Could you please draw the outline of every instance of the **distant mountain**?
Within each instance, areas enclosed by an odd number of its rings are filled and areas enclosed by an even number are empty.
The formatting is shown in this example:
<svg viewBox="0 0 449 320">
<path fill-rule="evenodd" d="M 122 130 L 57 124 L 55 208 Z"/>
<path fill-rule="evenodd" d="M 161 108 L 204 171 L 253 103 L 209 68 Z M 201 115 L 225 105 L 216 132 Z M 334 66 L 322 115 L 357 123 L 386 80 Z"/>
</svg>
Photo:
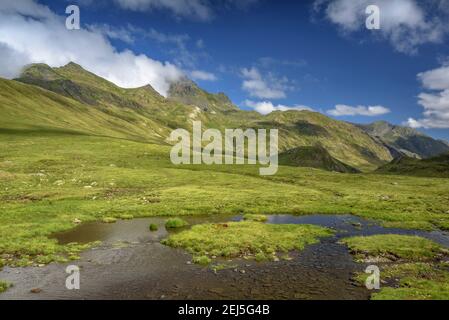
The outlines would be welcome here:
<svg viewBox="0 0 449 320">
<path fill-rule="evenodd" d="M 364 130 L 375 139 L 384 144 L 389 149 L 393 157 L 399 157 L 403 155 L 410 157 L 423 158 L 427 158 L 432 157 L 449 152 L 449 142 L 434 139 L 414 129 L 400 126 L 396 126 L 384 121 L 380 121 L 367 125 L 357 125 Z"/>
<path fill-rule="evenodd" d="M 202 89 L 194 82 L 187 78 L 184 78 L 171 84 L 168 94 L 168 99 L 189 105 L 194 105 L 200 108 L 205 112 L 209 112 L 213 113 L 216 112 L 237 111 L 239 110 L 224 93 L 213 94 L 209 93 Z"/>
<path fill-rule="evenodd" d="M 388 164 L 383 166 L 376 170 L 376 172 L 386 174 L 391 174 L 406 175 L 428 177 L 434 177 L 449 178 L 449 153 L 438 156 L 421 160 L 404 156 L 397 158 Z"/>
<path fill-rule="evenodd" d="M 284 152 L 279 155 L 279 163 L 282 165 L 304 167 L 310 167 L 330 171 L 345 173 L 356 173 L 360 172 L 360 171 L 332 157 L 327 150 L 320 146 L 311 146 L 307 147 L 298 147 Z"/>
<path fill-rule="evenodd" d="M 181 128 L 192 130 L 192 121 L 201 121 L 204 129 L 215 128 L 222 131 L 229 128 L 279 129 L 279 148 L 281 152 L 301 147 L 321 146 L 333 159 L 358 170 L 371 171 L 393 159 L 389 150 L 385 145 L 355 125 L 330 118 L 317 112 L 301 111 L 274 112 L 268 115 L 262 115 L 254 111 L 244 111 L 235 106 L 224 93 L 215 94 L 207 92 L 187 78 L 172 84 L 166 99 L 148 85 L 140 88 L 130 89 L 121 88 L 74 63 L 56 69 L 43 64 L 36 64 L 28 66 L 16 81 L 0 80 L 0 128 L 35 130 L 68 130 L 88 134 L 117 137 L 162 144 L 170 143 L 166 140 L 173 129 Z M 323 156 L 323 150 L 319 150 L 317 157 Z"/>
</svg>

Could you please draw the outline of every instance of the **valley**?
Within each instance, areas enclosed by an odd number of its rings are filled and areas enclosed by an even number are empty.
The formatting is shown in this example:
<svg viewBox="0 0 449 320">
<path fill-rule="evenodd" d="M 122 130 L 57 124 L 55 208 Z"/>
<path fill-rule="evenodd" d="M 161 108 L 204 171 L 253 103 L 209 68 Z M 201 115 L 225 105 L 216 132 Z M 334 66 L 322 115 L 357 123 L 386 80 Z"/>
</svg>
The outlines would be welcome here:
<svg viewBox="0 0 449 320">
<path fill-rule="evenodd" d="M 266 116 L 237 109 L 224 94 L 209 94 L 189 80 L 173 86 L 170 97 L 164 98 L 148 86 L 135 89 L 121 89 L 72 63 L 64 67 L 53 69 L 44 65 L 31 65 L 18 80 L 0 80 L 0 259 L 1 298 L 137 298 L 141 299 L 184 298 L 300 299 L 437 298 L 447 298 L 447 232 L 449 228 L 449 179 L 427 174 L 423 168 L 420 173 L 380 170 L 405 150 L 405 144 L 391 152 L 393 142 L 381 141 L 382 137 L 352 124 L 335 120 L 315 112 L 303 111 L 274 112 Z M 201 120 L 206 128 L 279 129 L 280 165 L 276 175 L 260 176 L 260 165 L 174 165 L 170 160 L 171 145 L 167 138 L 173 130 L 181 128 L 190 131 L 194 120 Z M 352 248 L 370 253 L 370 257 L 397 267 L 385 269 L 394 278 L 405 278 L 404 269 L 413 270 L 411 286 L 387 282 L 385 291 L 371 295 L 357 278 L 366 265 L 358 262 Z M 80 264 L 90 271 L 86 294 L 67 292 L 63 286 L 64 267 L 69 264 Z M 391 233 L 425 238 L 438 244 L 401 238 L 390 241 L 378 241 L 383 247 L 372 252 L 356 241 L 341 243 L 343 239 L 358 236 L 387 235 Z M 411 252 L 422 252 L 423 246 L 435 254 L 422 261 L 400 256 L 397 252 L 404 240 Z M 165 231 L 164 222 L 172 216 L 190 220 L 190 225 L 181 230 Z M 214 245 L 207 243 L 211 232 L 223 225 L 234 228 L 235 234 L 223 232 Z M 428 137 L 426 143 L 435 144 L 439 153 L 443 148 L 439 142 Z M 447 173 L 446 161 L 438 161 L 437 169 Z M 107 280 L 94 278 L 99 271 L 111 275 Z M 238 222 L 247 214 L 254 214 L 255 221 Z M 203 286 L 193 285 L 195 279 L 207 279 Z M 94 228 L 80 236 L 75 233 L 83 228 Z M 150 231 L 149 224 L 157 224 L 157 231 Z M 246 242 L 240 248 L 234 237 Z M 29 293 L 35 287 L 42 289 L 41 293 Z M 409 148 L 408 154 L 417 154 L 419 150 Z M 214 252 L 202 248 L 206 242 Z M 418 285 L 420 296 L 412 295 Z M 264 241 L 269 235 L 276 243 Z M 433 289 L 436 282 L 446 286 Z M 172 280 L 178 283 L 179 288 L 174 288 Z M 127 267 L 136 271 L 127 273 Z"/>
</svg>

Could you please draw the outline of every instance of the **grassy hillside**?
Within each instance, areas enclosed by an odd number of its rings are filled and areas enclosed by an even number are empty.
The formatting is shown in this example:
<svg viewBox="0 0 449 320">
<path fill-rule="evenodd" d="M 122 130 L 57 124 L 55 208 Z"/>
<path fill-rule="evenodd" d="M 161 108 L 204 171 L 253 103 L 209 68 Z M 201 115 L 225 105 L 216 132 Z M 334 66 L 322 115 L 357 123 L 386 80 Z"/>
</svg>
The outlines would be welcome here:
<svg viewBox="0 0 449 320">
<path fill-rule="evenodd" d="M 390 163 L 386 165 L 379 168 L 377 172 L 381 173 L 392 174 L 409 175 L 414 176 L 433 177 L 440 178 L 449 178 L 449 154 L 447 154 L 427 159 L 420 160 L 415 158 L 404 157 L 396 158 Z"/>
<path fill-rule="evenodd" d="M 19 81 L 38 86 L 75 100 L 79 103 L 88 106 L 104 118 L 110 123 L 114 123 L 113 128 L 118 131 L 120 136 L 129 132 L 140 139 L 164 143 L 170 132 L 176 128 L 191 129 L 191 121 L 201 120 L 204 128 L 216 128 L 222 130 L 226 128 L 263 128 L 280 130 L 280 150 L 284 151 L 294 148 L 304 146 L 322 145 L 332 157 L 353 167 L 369 171 L 392 160 L 391 154 L 383 144 L 376 141 L 361 129 L 353 125 L 328 118 L 318 113 L 305 111 L 275 112 L 266 116 L 253 112 L 239 110 L 223 93 L 212 94 L 205 91 L 189 80 L 184 80 L 172 85 L 168 99 L 163 98 L 149 86 L 135 89 L 123 89 L 83 69 L 77 65 L 72 63 L 60 68 L 51 68 L 45 65 L 32 65 L 24 71 Z M 115 125 L 116 119 L 126 122 L 126 129 L 119 125 Z M 108 133 L 112 125 L 107 125 Z"/>
<path fill-rule="evenodd" d="M 283 165 L 302 167 L 308 167 L 344 173 L 355 173 L 359 172 L 358 170 L 349 166 L 338 160 L 333 158 L 325 149 L 319 146 L 313 147 L 300 147 L 289 150 L 279 155 L 279 163 Z"/>
<path fill-rule="evenodd" d="M 27 264 L 31 261 L 49 261 L 60 258 L 67 253 L 75 253 L 80 248 L 62 247 L 47 237 L 53 232 L 74 228 L 76 220 L 87 221 L 100 220 L 106 217 L 120 217 L 126 214 L 136 217 L 162 215 L 174 216 L 198 214 L 239 213 L 267 214 L 288 213 L 299 214 L 316 213 L 345 214 L 349 213 L 378 220 L 386 226 L 417 228 L 449 228 L 447 211 L 449 180 L 377 175 L 331 173 L 307 168 L 281 167 L 277 175 L 270 177 L 261 177 L 256 166 L 173 166 L 168 157 L 170 147 L 122 139 L 69 134 L 62 132 L 50 135 L 15 131 L 0 131 L 0 175 L 0 259 L 5 263 Z"/>
</svg>

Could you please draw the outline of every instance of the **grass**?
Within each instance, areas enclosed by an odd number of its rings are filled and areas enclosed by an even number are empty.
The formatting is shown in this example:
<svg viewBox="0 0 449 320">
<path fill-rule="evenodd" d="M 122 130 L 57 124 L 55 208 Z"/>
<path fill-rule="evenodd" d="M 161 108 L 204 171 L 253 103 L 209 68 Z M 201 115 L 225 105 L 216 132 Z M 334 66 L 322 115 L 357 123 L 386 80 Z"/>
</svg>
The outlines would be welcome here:
<svg viewBox="0 0 449 320">
<path fill-rule="evenodd" d="M 266 222 L 268 220 L 267 216 L 258 214 L 245 214 L 243 217 L 244 220 L 251 221 L 262 222 Z"/>
<path fill-rule="evenodd" d="M 166 221 L 165 226 L 168 229 L 172 229 L 181 228 L 189 225 L 188 224 L 185 220 L 184 220 L 180 218 L 171 218 Z"/>
<path fill-rule="evenodd" d="M 4 281 L 0 281 L 0 293 L 5 292 L 6 290 L 12 286 L 13 285 L 9 283 Z"/>
<path fill-rule="evenodd" d="M 154 231 L 152 232 L 158 231 L 158 225 L 152 223 L 149 227 L 150 231 Z"/>
<path fill-rule="evenodd" d="M 2 132 L 0 129 L 0 149 L 8 152 L 0 154 L 0 259 L 7 265 L 16 264 L 26 265 L 44 261 L 57 261 L 68 258 L 67 254 L 72 249 L 56 243 L 49 235 L 74 228 L 76 219 L 86 222 L 100 221 L 104 218 L 131 215 L 135 217 L 168 216 L 176 217 L 211 214 L 351 214 L 376 220 L 385 226 L 431 230 L 437 228 L 449 229 L 448 202 L 449 179 L 438 179 L 370 174 L 340 174 L 306 168 L 280 167 L 277 175 L 269 177 L 260 177 L 257 166 L 206 166 L 202 165 L 174 166 L 169 159 L 170 147 L 118 139 L 52 132 L 20 130 Z"/>
<path fill-rule="evenodd" d="M 195 225 L 190 229 L 177 234 L 172 235 L 167 239 L 163 240 L 163 244 L 177 248 L 183 248 L 194 256 L 194 262 L 198 259 L 205 261 L 204 257 L 213 258 L 254 258 L 259 261 L 273 259 L 278 252 L 286 253 L 293 250 L 303 250 L 305 246 L 318 242 L 320 237 L 330 236 L 333 232 L 328 229 L 316 226 L 308 225 L 279 225 L 265 224 L 258 222 L 245 221 L 243 222 L 233 222 L 218 224 L 209 224 Z"/>
<path fill-rule="evenodd" d="M 378 265 L 382 267 L 380 275 L 381 279 L 387 285 L 382 285 L 380 291 L 372 294 L 371 299 L 376 300 L 449 300 L 449 273 L 447 263 L 440 262 L 448 253 L 447 249 L 429 240 L 423 238 L 411 236 L 385 235 L 377 235 L 379 236 L 359 237 L 348 238 L 343 240 L 349 247 L 358 261 L 363 260 L 367 258 L 380 260 L 385 257 L 395 262 Z M 356 277 L 361 283 L 365 282 L 367 274 L 360 274 Z"/>
<path fill-rule="evenodd" d="M 113 217 L 104 217 L 102 220 L 103 223 L 113 223 L 117 222 L 117 219 Z"/>
<path fill-rule="evenodd" d="M 375 236 L 359 237 L 355 237 L 343 239 L 342 243 L 346 244 L 358 260 L 364 260 L 371 257 L 380 257 L 395 261 L 396 260 L 419 261 L 433 260 L 448 252 L 448 251 L 438 244 L 430 240 L 416 236 L 396 235 L 373 235 Z"/>
<path fill-rule="evenodd" d="M 130 214 L 122 214 L 121 216 L 120 214 L 120 219 L 125 220 L 130 220 L 134 219 L 134 216 Z"/>
<path fill-rule="evenodd" d="M 391 266 L 382 272 L 382 276 L 389 281 L 396 279 L 400 279 L 397 284 L 397 287 L 383 287 L 380 291 L 372 295 L 373 300 L 449 300 L 449 273 L 446 266 L 442 265 L 436 265 L 428 263 L 408 263 L 404 264 Z"/>
</svg>

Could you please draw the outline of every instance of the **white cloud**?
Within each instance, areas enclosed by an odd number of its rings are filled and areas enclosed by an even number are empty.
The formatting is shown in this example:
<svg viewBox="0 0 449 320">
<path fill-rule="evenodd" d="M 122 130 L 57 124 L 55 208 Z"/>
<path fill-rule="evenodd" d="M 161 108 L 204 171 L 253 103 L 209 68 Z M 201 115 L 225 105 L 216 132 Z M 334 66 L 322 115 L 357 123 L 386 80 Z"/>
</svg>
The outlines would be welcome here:
<svg viewBox="0 0 449 320">
<path fill-rule="evenodd" d="M 431 92 L 425 92 L 418 95 L 418 102 L 424 109 L 423 118 L 418 120 L 411 118 L 407 121 L 408 125 L 415 128 L 449 128 L 449 66 L 442 66 L 442 67 L 418 74 L 418 78 L 421 82 L 424 88 Z"/>
<path fill-rule="evenodd" d="M 126 43 L 130 44 L 134 43 L 135 39 L 134 40 L 133 32 L 128 29 L 130 28 L 115 28 L 107 24 L 94 24 L 87 26 L 87 28 L 94 33 L 100 33 L 106 36 L 111 39 L 115 39 L 120 40 Z"/>
<path fill-rule="evenodd" d="M 252 5 L 256 4 L 260 0 L 220 0 L 222 1 L 214 0 L 114 0 L 114 2 L 124 9 L 143 12 L 157 10 L 165 10 L 171 12 L 176 18 L 187 18 L 200 21 L 210 21 L 216 16 L 215 7 L 217 6 L 221 6 L 228 9 L 234 9 L 234 8 L 242 10 L 246 9 Z"/>
<path fill-rule="evenodd" d="M 195 80 L 210 81 L 216 81 L 217 79 L 217 77 L 212 73 L 200 70 L 193 70 L 195 71 L 191 71 L 190 74 L 191 78 Z"/>
<path fill-rule="evenodd" d="M 270 73 L 265 77 L 262 76 L 260 72 L 257 68 L 254 67 L 249 69 L 245 68 L 240 71 L 244 79 L 242 85 L 242 89 L 249 93 L 250 96 L 262 99 L 281 99 L 286 97 L 286 92 L 292 89 L 289 79 L 285 77 L 279 78 Z"/>
<path fill-rule="evenodd" d="M 156 9 L 163 9 L 171 11 L 175 16 L 182 17 L 187 17 L 199 20 L 207 21 L 213 18 L 213 11 L 205 1 L 199 0 L 115 0 L 115 2 L 123 8 L 135 11 L 150 11 Z"/>
<path fill-rule="evenodd" d="M 381 29 L 373 33 L 374 35 L 378 34 L 389 41 L 397 51 L 412 54 L 416 53 L 418 46 L 427 43 L 438 43 L 443 41 L 445 34 L 449 31 L 447 25 L 447 13 L 443 10 L 434 10 L 432 16 L 427 10 L 433 6 L 427 5 L 421 5 L 424 2 L 412 0 L 315 0 L 314 8 L 319 11 L 324 7 L 324 11 L 327 18 L 333 23 L 339 26 L 343 32 L 349 33 L 361 30 L 365 27 L 365 22 L 367 17 L 365 10 L 368 5 L 378 5 L 380 9 L 381 21 Z"/>
<path fill-rule="evenodd" d="M 45 63 L 53 67 L 62 66 L 72 61 L 122 87 L 137 87 L 150 84 L 161 94 L 166 95 L 171 82 L 177 80 L 183 76 L 183 72 L 176 66 L 167 62 L 156 61 L 143 54 L 137 55 L 128 50 L 120 51 L 113 47 L 105 35 L 101 32 L 85 29 L 69 31 L 65 27 L 65 18 L 55 14 L 46 7 L 31 0 L 0 1 L 0 47 L 2 51 L 0 66 L 0 76 L 11 78 L 17 76 L 24 65 L 31 63 Z M 5 61 L 13 61 L 12 65 L 5 66 Z M 17 57 L 20 57 L 20 64 Z"/>
<path fill-rule="evenodd" d="M 388 108 L 381 106 L 356 106 L 356 107 L 345 105 L 340 104 L 335 106 L 335 108 L 326 112 L 329 114 L 335 116 L 377 116 L 386 114 L 392 112 Z"/>
<path fill-rule="evenodd" d="M 246 100 L 244 103 L 245 106 L 252 108 L 258 112 L 264 115 L 268 114 L 275 111 L 289 111 L 291 110 L 302 111 L 304 110 L 313 111 L 313 109 L 307 106 L 301 105 L 288 106 L 279 104 L 275 106 L 272 102 L 266 101 L 257 102 L 249 100 Z"/>
</svg>

